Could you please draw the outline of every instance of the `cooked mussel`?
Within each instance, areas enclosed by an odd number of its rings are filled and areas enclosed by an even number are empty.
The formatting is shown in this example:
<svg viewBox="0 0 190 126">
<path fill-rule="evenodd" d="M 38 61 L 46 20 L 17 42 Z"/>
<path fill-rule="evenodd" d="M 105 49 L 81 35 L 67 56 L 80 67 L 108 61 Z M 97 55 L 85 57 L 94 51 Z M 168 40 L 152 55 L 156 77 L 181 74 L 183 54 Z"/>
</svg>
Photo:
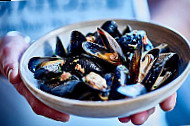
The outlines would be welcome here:
<svg viewBox="0 0 190 126">
<path fill-rule="evenodd" d="M 28 67 L 31 72 L 34 72 L 39 68 L 52 64 L 56 63 L 57 64 L 62 64 L 66 61 L 64 59 L 55 57 L 34 57 L 30 59 L 28 65 Z"/>
<path fill-rule="evenodd" d="M 68 57 L 65 63 L 62 67 L 63 71 L 70 72 L 70 73 L 79 77 L 82 77 L 87 74 L 91 72 L 93 72 L 97 73 L 101 75 L 103 75 L 104 71 L 103 69 L 98 63 L 94 62 L 88 58 L 87 57 L 79 56 L 76 56 L 72 57 Z"/>
<path fill-rule="evenodd" d="M 86 38 L 81 32 L 77 31 L 73 31 L 72 30 L 70 43 L 67 49 L 67 55 L 75 54 L 79 54 L 82 53 L 83 49 L 82 51 L 82 44 L 85 40 L 86 42 Z"/>
<path fill-rule="evenodd" d="M 124 86 L 127 84 L 128 84 L 128 80 L 129 70 L 123 65 L 118 65 L 116 68 L 114 75 L 113 82 L 112 80 L 111 88 L 110 92 L 109 99 L 111 99 L 111 100 L 124 98 L 126 96 L 124 96 L 117 92 L 117 90 L 119 87 Z"/>
<path fill-rule="evenodd" d="M 118 29 L 117 23 L 116 22 L 111 20 L 112 21 L 107 21 L 100 27 L 110 34 L 113 38 L 118 37 L 122 36 L 121 35 L 121 34 Z"/>
<path fill-rule="evenodd" d="M 56 37 L 56 47 L 54 55 L 57 56 L 62 57 L 66 57 L 66 50 L 63 45 L 59 37 Z"/>
<path fill-rule="evenodd" d="M 90 55 L 94 56 L 101 59 L 114 65 L 118 65 L 121 64 L 121 60 L 119 56 L 116 52 L 110 52 L 105 48 L 102 46 L 95 43 L 89 42 L 83 42 L 82 46 L 85 52 Z"/>
<path fill-rule="evenodd" d="M 95 73 L 90 73 L 84 77 L 83 80 L 84 81 L 76 80 L 68 81 L 62 85 L 59 86 L 52 89 L 51 92 L 51 93 L 56 95 L 59 96 L 73 99 L 84 100 L 107 100 L 108 96 L 106 96 L 106 95 L 108 91 L 105 79 L 102 78 L 102 77 Z"/>
<path fill-rule="evenodd" d="M 178 66 L 179 56 L 175 53 L 163 53 L 159 55 L 158 60 L 157 59 L 148 73 L 147 75 L 142 82 L 143 86 L 144 84 L 146 88 L 148 91 L 154 90 L 161 86 L 167 81 L 167 82 L 170 81 L 171 77 L 172 79 L 177 72 Z"/>
<path fill-rule="evenodd" d="M 128 24 L 124 29 L 122 35 L 126 35 L 124 34 L 128 33 L 132 32 L 132 27 Z"/>
</svg>

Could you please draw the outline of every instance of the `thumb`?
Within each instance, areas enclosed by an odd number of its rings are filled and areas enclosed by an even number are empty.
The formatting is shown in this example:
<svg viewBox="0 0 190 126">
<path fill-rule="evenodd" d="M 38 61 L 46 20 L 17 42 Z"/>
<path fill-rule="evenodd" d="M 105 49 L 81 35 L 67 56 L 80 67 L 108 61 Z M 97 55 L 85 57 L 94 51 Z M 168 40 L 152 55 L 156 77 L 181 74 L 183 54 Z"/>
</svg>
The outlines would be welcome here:
<svg viewBox="0 0 190 126">
<path fill-rule="evenodd" d="M 18 83 L 21 82 L 20 76 L 19 73 L 19 61 L 22 54 L 29 45 L 29 44 L 25 42 L 25 40 L 23 36 L 16 32 L 17 33 L 12 34 L 8 34 L 3 37 L 0 44 L 0 49 L 1 47 L 0 53 L 0 57 L 1 57 L 0 61 L 0 65 L 1 71 L 9 80 L 12 84 Z"/>
</svg>

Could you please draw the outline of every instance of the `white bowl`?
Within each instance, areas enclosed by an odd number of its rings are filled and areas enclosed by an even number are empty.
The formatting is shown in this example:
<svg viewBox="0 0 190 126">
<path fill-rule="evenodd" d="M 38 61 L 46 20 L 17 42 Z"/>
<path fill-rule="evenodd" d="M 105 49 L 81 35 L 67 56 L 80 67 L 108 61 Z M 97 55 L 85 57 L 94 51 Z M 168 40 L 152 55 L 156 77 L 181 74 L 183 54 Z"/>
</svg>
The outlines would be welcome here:
<svg viewBox="0 0 190 126">
<path fill-rule="evenodd" d="M 39 89 L 39 85 L 28 68 L 28 63 L 29 59 L 35 56 L 51 56 L 55 49 L 55 45 L 56 36 L 60 37 L 65 47 L 69 44 L 70 40 L 70 33 L 74 30 L 78 30 L 85 34 L 89 32 L 95 32 L 96 28 L 101 26 L 106 20 L 98 20 L 96 21 L 92 21 L 79 23 L 66 26 L 53 31 L 43 36 L 30 46 L 23 55 L 21 60 L 20 67 L 20 71 L 21 77 L 27 87 L 35 97 L 45 104 L 61 112 L 80 116 L 89 117 L 121 117 L 143 111 L 151 108 L 155 106 L 166 98 L 172 94 L 181 86 L 188 74 L 190 70 L 190 46 L 187 40 L 182 36 L 176 32 L 168 28 L 163 27 L 158 25 L 144 22 L 137 21 L 123 20 L 115 20 L 119 26 L 119 30 L 122 31 L 127 24 L 131 25 L 133 29 L 145 30 L 150 40 L 156 45 L 163 42 L 168 43 L 171 50 L 179 55 L 180 59 L 179 69 L 179 73 L 178 77 L 166 85 L 157 90 L 151 92 L 137 97 L 135 98 L 110 101 L 101 102 L 97 101 L 82 101 L 63 98 L 47 93 Z"/>
</svg>

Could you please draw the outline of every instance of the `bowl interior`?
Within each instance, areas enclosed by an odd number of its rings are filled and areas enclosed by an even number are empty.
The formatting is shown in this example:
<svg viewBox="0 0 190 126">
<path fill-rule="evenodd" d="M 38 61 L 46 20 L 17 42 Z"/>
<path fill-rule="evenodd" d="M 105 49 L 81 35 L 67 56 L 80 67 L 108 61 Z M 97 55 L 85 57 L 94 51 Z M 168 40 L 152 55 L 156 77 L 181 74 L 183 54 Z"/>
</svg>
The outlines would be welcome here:
<svg viewBox="0 0 190 126">
<path fill-rule="evenodd" d="M 37 97 L 39 98 L 39 92 L 43 92 L 39 90 L 38 91 L 39 86 L 38 82 L 33 77 L 33 73 L 29 71 L 28 66 L 28 62 L 32 57 L 37 56 L 51 56 L 53 53 L 55 49 L 56 41 L 56 37 L 59 36 L 64 46 L 67 47 L 70 41 L 70 35 L 73 30 L 77 30 L 85 34 L 89 32 L 93 32 L 96 31 L 96 28 L 101 26 L 105 21 L 106 20 L 100 20 L 96 21 L 93 21 L 71 25 L 64 27 L 60 28 L 49 33 L 39 39 L 33 44 L 29 47 L 23 56 L 21 62 L 20 68 L 21 76 L 24 81 L 25 82 L 27 87 L 34 88 Z M 115 20 L 117 23 L 120 31 L 124 31 L 123 30 L 128 23 L 134 29 L 141 30 L 145 30 L 149 39 L 151 40 L 154 46 L 156 46 L 164 42 L 168 44 L 171 51 L 176 52 L 179 56 L 180 60 L 179 67 L 179 71 L 178 78 L 187 68 L 189 72 L 190 67 L 189 63 L 190 55 L 190 48 L 188 43 L 182 36 L 171 30 L 154 24 L 143 22 L 136 21 L 122 20 Z M 92 103 L 84 101 L 80 101 L 79 103 L 87 105 L 87 104 L 93 106 L 94 104 L 99 105 L 97 104 L 101 105 L 101 103 Z M 147 99 L 151 97 L 151 93 L 147 93 L 145 97 L 140 95 L 139 100 L 143 100 L 146 96 Z M 50 95 L 46 93 L 43 95 L 47 95 L 46 99 L 49 97 L 55 99 L 58 97 Z M 161 88 L 153 92 L 157 92 L 154 94 L 157 94 L 162 93 Z M 107 105 L 112 104 L 112 101 L 108 101 L 107 103 L 102 103 L 102 105 Z M 113 104 L 120 104 L 120 100 L 116 100 Z M 132 99 L 130 99 L 132 104 L 133 102 L 134 104 L 136 98 Z M 75 112 L 71 112 L 72 110 L 65 111 L 69 113 L 75 114 Z M 163 90 L 169 90 L 166 85 Z M 107 115 L 100 117 L 107 117 L 110 113 L 106 113 Z M 77 101 L 75 100 L 69 100 L 68 102 Z M 117 116 L 122 114 L 118 112 L 116 115 Z M 158 103 L 164 99 L 159 99 Z M 60 98 L 57 99 L 58 103 L 60 99 Z M 86 115 L 81 115 L 84 116 L 88 116 L 88 114 Z M 172 82 L 168 83 L 172 85 Z M 51 102 L 50 100 L 47 102 Z M 78 114 L 76 115 L 80 115 L 80 113 Z M 58 110 L 60 110 L 59 107 Z M 154 104 L 156 103 L 155 101 Z"/>
<path fill-rule="evenodd" d="M 102 21 L 95 21 L 84 23 L 80 23 L 76 25 L 72 25 L 65 27 L 59 29 L 49 33 L 35 42 L 29 49 L 27 56 L 26 56 L 23 64 L 25 69 L 26 74 L 25 77 L 37 87 L 38 87 L 37 81 L 33 78 L 33 73 L 32 73 L 27 69 L 27 65 L 30 58 L 36 56 L 42 56 L 40 57 L 47 56 L 51 56 L 53 53 L 55 49 L 56 41 L 56 36 L 59 36 L 65 48 L 66 47 L 67 47 L 70 41 L 70 37 L 71 33 L 73 30 L 77 30 L 83 33 L 83 34 L 87 34 L 88 32 L 92 32 L 96 31 L 97 27 L 99 27 L 103 24 L 104 20 Z M 118 23 L 119 29 L 120 31 L 124 31 L 123 30 L 128 23 L 134 29 L 141 30 L 145 30 L 149 39 L 151 40 L 154 46 L 156 46 L 162 43 L 166 43 L 169 44 L 169 47 L 171 51 L 175 52 L 179 55 L 180 59 L 179 68 L 179 72 L 178 76 L 184 71 L 188 64 L 189 63 L 190 55 L 189 45 L 188 44 L 183 41 L 185 41 L 180 35 L 176 34 L 172 31 L 163 27 L 158 26 L 143 22 L 132 21 L 122 20 L 114 20 Z"/>
</svg>

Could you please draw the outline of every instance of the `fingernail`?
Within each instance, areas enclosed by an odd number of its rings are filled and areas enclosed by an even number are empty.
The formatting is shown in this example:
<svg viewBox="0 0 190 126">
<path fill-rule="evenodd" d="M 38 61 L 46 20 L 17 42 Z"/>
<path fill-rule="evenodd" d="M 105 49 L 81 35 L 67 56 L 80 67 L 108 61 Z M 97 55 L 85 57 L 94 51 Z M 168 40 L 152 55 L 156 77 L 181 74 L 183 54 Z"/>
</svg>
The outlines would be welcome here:
<svg viewBox="0 0 190 126">
<path fill-rule="evenodd" d="M 10 76 L 13 70 L 14 69 L 10 69 L 8 73 L 8 79 L 10 83 Z"/>
</svg>

